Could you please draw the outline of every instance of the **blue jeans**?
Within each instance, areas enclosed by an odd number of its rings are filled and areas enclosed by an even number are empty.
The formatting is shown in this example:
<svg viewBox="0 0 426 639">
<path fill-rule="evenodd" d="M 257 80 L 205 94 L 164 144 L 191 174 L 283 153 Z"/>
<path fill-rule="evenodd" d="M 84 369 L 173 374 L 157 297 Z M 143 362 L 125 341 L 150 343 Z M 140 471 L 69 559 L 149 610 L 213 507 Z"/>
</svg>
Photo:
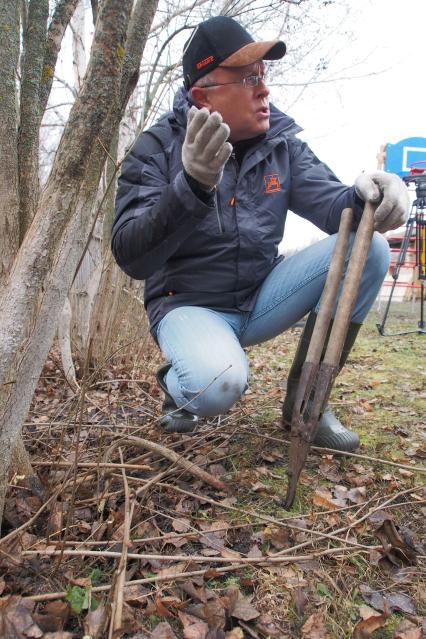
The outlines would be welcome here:
<svg viewBox="0 0 426 639">
<path fill-rule="evenodd" d="M 289 328 L 313 309 L 318 311 L 336 237 L 332 235 L 288 258 L 277 265 L 260 286 L 254 308 L 249 312 L 220 312 L 203 307 L 185 306 L 173 309 L 159 323 L 157 336 L 160 347 L 171 367 L 166 376 L 166 385 L 177 406 L 200 416 L 211 416 L 226 413 L 247 389 L 248 377 L 248 364 L 243 348 L 271 339 Z M 359 293 L 352 316 L 353 323 L 362 323 L 377 296 L 389 265 L 389 249 L 387 241 L 379 234 L 375 232 L 361 282 Z M 347 265 L 355 234 L 352 233 L 346 263 Z"/>
</svg>

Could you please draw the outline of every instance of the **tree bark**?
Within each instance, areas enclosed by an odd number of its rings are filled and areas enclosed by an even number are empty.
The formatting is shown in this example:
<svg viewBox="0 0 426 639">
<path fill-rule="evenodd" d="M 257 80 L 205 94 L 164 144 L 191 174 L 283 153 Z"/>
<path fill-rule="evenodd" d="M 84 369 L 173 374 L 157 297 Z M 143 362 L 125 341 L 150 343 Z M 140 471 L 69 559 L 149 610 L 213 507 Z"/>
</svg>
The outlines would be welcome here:
<svg viewBox="0 0 426 639">
<path fill-rule="evenodd" d="M 105 160 L 105 148 L 109 148 L 113 133 L 117 128 L 131 89 L 122 83 L 122 72 L 126 54 L 125 40 L 133 0 L 104 0 L 99 10 L 91 56 L 82 89 L 72 109 L 60 143 L 50 175 L 40 199 L 35 217 L 21 247 L 12 271 L 9 285 L 0 297 L 0 447 L 3 452 L 0 462 L 0 513 L 3 509 L 7 475 L 12 450 L 26 416 L 39 375 L 51 344 L 59 317 L 76 268 L 86 242 L 99 179 Z M 144 3 L 145 9 L 141 18 L 148 23 L 145 29 L 147 34 L 156 8 L 157 0 Z M 138 43 L 143 52 L 144 43 Z"/>
<path fill-rule="evenodd" d="M 71 329 L 71 305 L 69 299 L 67 297 L 59 319 L 57 332 L 63 368 L 65 377 L 72 390 L 76 392 L 80 389 L 76 380 L 76 374 L 71 349 L 70 335 Z"/>
<path fill-rule="evenodd" d="M 93 20 L 93 24 L 96 24 L 97 17 L 98 11 L 98 0 L 91 0 L 92 16 Z"/>
<path fill-rule="evenodd" d="M 86 56 L 84 42 L 85 20 L 85 10 L 83 0 L 78 0 L 75 12 L 71 21 L 73 58 L 74 81 L 77 91 L 81 89 L 86 68 Z"/>
<path fill-rule="evenodd" d="M 0 60 L 0 146 L 2 150 L 2 156 L 6 161 L 0 162 L 0 288 L 8 274 L 19 246 L 19 207 L 18 182 L 17 129 L 17 120 L 18 104 L 16 86 L 17 72 L 19 56 L 19 6 L 17 0 L 4 0 L 0 8 L 0 50 L 2 54 Z"/>
<path fill-rule="evenodd" d="M 56 5 L 48 30 L 43 65 L 40 89 L 40 118 L 41 118 L 47 105 L 50 94 L 53 81 L 55 67 L 65 31 L 73 15 L 79 0 L 59 0 Z"/>
<path fill-rule="evenodd" d="M 3 157 L 8 159 L 0 163 L 0 288 L 5 285 L 15 257 L 19 247 L 19 200 L 18 177 L 18 159 L 17 146 L 18 134 L 17 119 L 18 115 L 17 72 L 19 61 L 19 4 L 17 0 L 5 0 L 0 9 L 0 50 L 2 54 L 0 61 L 0 144 Z M 33 471 L 21 437 L 19 436 L 13 456 L 13 467 L 11 471 L 23 475 L 32 475 Z"/>
<path fill-rule="evenodd" d="M 28 12 L 27 26 L 23 34 L 23 55 L 21 65 L 21 74 L 20 117 L 18 141 L 19 180 L 20 204 L 20 242 L 21 244 L 34 215 L 37 205 L 39 190 L 38 161 L 38 143 L 39 127 L 41 119 L 40 98 L 40 86 L 45 52 L 47 25 L 49 6 L 48 0 L 30 0 Z"/>
<path fill-rule="evenodd" d="M 58 45 L 62 40 L 66 26 L 70 23 L 72 34 L 73 66 L 74 70 L 74 81 L 77 92 L 81 89 L 86 68 L 86 59 L 84 45 L 84 19 L 85 13 L 83 0 L 63 0 L 57 6 L 49 30 L 47 47 L 43 73 L 45 79 L 41 89 L 47 93 L 44 97 L 44 108 L 47 104 L 47 95 L 50 91 L 58 52 Z M 76 392 L 78 388 L 74 363 L 72 356 L 71 339 L 72 313 L 71 300 L 67 298 L 58 323 L 58 340 L 65 376 L 72 389 Z"/>
<path fill-rule="evenodd" d="M 101 271 L 99 285 L 93 300 L 91 312 L 88 338 L 91 340 L 93 365 L 97 366 L 104 360 L 109 347 L 109 341 L 107 336 L 109 323 L 111 316 L 111 311 L 114 305 L 114 288 L 112 284 L 112 273 L 114 265 L 110 248 L 112 223 L 114 218 L 114 206 L 116 179 L 116 164 L 117 159 L 118 135 L 118 130 L 110 146 L 110 158 L 106 164 L 104 177 L 105 189 L 109 188 L 102 209 L 103 218 L 102 223 L 101 254 Z"/>
</svg>

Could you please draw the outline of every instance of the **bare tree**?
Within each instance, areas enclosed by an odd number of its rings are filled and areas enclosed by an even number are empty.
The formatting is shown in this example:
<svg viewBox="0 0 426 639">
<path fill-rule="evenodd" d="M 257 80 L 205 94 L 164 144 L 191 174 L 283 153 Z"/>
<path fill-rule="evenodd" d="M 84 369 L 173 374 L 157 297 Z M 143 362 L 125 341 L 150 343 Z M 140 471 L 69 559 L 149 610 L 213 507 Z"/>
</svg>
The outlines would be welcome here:
<svg viewBox="0 0 426 639">
<path fill-rule="evenodd" d="M 35 206 L 35 213 L 0 296 L 0 446 L 3 453 L 0 460 L 0 511 L 2 513 L 11 455 L 26 416 L 38 378 L 50 347 L 58 319 L 87 239 L 99 181 L 113 136 L 117 129 L 129 97 L 137 82 L 141 57 L 158 1 L 138 0 L 133 8 L 133 0 L 105 0 L 99 7 L 90 60 L 83 85 L 70 113 L 49 177 Z"/>
<path fill-rule="evenodd" d="M 0 50 L 5 53 L 1 60 L 1 91 L 0 112 L 1 116 L 0 145 L 8 159 L 0 168 L 0 219 L 1 231 L 0 286 L 4 284 L 34 211 L 38 196 L 38 130 L 51 85 L 51 78 L 64 31 L 77 0 L 62 0 L 57 6 L 47 31 L 48 2 L 43 0 L 32 0 L 28 5 L 8 0 L 0 9 L 1 31 Z M 30 462 L 21 439 L 18 438 L 13 459 L 13 469 L 24 474 L 32 474 Z M 22 36 L 23 48 L 20 70 L 21 79 L 18 92 L 18 77 L 20 46 L 20 8 L 22 12 Z"/>
</svg>

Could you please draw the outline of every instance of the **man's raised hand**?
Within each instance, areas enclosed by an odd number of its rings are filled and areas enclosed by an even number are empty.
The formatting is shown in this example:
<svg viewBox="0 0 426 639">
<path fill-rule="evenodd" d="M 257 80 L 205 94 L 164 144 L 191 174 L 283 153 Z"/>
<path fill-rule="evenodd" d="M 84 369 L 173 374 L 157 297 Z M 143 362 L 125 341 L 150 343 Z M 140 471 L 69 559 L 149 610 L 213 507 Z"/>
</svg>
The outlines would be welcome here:
<svg viewBox="0 0 426 639">
<path fill-rule="evenodd" d="M 207 108 L 198 109 L 194 106 L 188 111 L 186 136 L 182 149 L 182 162 L 187 173 L 196 180 L 203 188 L 212 189 L 219 183 L 222 178 L 224 167 L 232 151 L 232 145 L 227 141 L 230 131 L 228 125 L 223 122 L 221 115 L 217 112 L 209 113 Z"/>
</svg>

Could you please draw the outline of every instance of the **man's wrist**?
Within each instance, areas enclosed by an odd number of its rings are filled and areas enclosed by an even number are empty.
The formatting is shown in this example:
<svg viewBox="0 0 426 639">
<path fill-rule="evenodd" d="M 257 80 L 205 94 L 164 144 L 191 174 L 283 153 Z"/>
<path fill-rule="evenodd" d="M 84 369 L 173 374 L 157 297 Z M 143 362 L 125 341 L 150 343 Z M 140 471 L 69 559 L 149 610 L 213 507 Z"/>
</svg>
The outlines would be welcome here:
<svg viewBox="0 0 426 639">
<path fill-rule="evenodd" d="M 203 185 L 194 178 L 183 168 L 183 172 L 186 180 L 193 193 L 203 202 L 206 204 L 210 204 L 213 201 L 215 188 L 213 188 Z"/>
</svg>

